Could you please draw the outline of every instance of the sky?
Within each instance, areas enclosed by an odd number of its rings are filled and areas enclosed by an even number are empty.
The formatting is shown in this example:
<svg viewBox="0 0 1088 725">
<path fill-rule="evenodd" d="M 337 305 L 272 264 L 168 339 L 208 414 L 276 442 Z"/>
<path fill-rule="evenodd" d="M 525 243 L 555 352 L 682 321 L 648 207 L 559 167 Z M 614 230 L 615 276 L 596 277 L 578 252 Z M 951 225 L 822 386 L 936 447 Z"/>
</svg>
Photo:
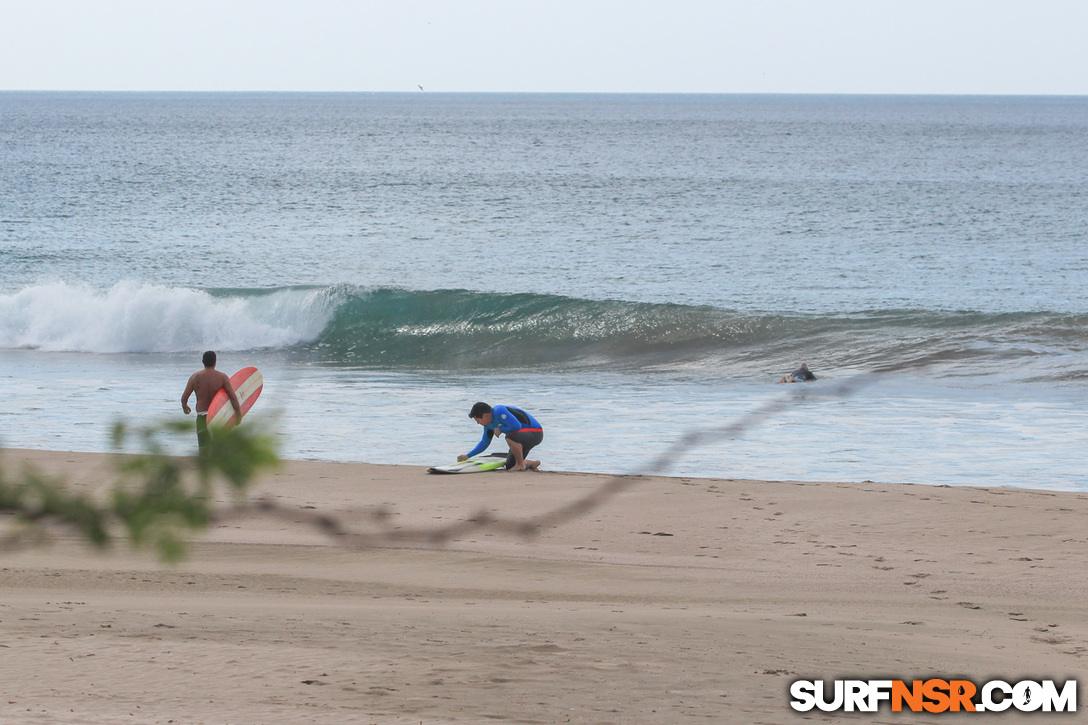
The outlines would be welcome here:
<svg viewBox="0 0 1088 725">
<path fill-rule="evenodd" d="M 1088 0 L 451 0 L 0 0 L 0 90 L 244 91 L 469 92 L 768 93 L 1088 95 Z"/>
</svg>

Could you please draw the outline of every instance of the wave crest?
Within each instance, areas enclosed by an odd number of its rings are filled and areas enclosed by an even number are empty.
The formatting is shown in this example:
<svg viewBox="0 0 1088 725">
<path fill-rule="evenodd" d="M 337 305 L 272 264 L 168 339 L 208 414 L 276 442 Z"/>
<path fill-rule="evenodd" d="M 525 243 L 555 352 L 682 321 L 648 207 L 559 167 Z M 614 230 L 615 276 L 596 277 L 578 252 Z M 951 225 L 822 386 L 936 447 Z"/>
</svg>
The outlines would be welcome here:
<svg viewBox="0 0 1088 725">
<path fill-rule="evenodd" d="M 324 290 L 277 290 L 265 294 L 249 292 L 240 294 L 122 282 L 107 290 L 95 290 L 85 286 L 60 282 L 31 286 L 9 295 L 0 295 L 0 347 L 99 353 L 179 352 L 208 349 L 242 350 L 291 346 L 317 338 L 335 307 L 330 307 Z"/>
<path fill-rule="evenodd" d="M 290 350 L 295 357 L 320 364 L 419 369 L 537 368 L 559 366 L 565 369 L 698 369 L 728 376 L 782 374 L 804 360 L 816 368 L 890 372 L 925 368 L 931 374 L 1002 374 L 1013 364 L 1030 376 L 1066 378 L 1088 366 L 1088 316 L 1040 312 L 999 314 L 906 310 L 881 310 L 834 315 L 752 314 L 710 307 L 569 298 L 556 295 L 483 293 L 464 290 L 413 291 L 393 288 L 368 289 L 348 285 L 268 289 L 208 290 L 124 283 L 102 292 L 63 283 L 33 286 L 0 298 L 0 347 L 86 352 L 184 352 L 204 350 Z"/>
</svg>

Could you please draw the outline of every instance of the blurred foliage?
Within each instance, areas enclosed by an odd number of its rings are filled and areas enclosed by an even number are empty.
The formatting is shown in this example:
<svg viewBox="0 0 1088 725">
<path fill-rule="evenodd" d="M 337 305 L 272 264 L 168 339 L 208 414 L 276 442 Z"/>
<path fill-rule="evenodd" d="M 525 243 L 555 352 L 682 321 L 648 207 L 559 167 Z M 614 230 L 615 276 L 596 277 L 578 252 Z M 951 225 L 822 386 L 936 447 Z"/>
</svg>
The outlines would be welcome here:
<svg viewBox="0 0 1088 725">
<path fill-rule="evenodd" d="M 279 465 L 274 436 L 257 426 L 247 425 L 215 430 L 208 451 L 193 458 L 168 455 L 165 441 L 178 436 L 192 440 L 194 435 L 192 422 L 172 422 L 133 430 L 120 421 L 112 427 L 113 452 L 120 453 L 132 437 L 137 437 L 141 453 L 115 456 L 115 476 L 107 496 L 98 497 L 74 490 L 66 481 L 48 477 L 29 467 L 13 480 L 0 467 L 0 512 L 13 516 L 2 543 L 10 548 L 27 541 L 42 543 L 51 529 L 59 527 L 74 531 L 98 548 L 107 548 L 124 532 L 135 547 L 154 546 L 164 561 L 173 562 L 185 556 L 187 536 L 206 528 L 212 519 L 218 488 L 225 488 L 236 502 L 244 501 L 253 482 L 263 472 Z"/>
</svg>

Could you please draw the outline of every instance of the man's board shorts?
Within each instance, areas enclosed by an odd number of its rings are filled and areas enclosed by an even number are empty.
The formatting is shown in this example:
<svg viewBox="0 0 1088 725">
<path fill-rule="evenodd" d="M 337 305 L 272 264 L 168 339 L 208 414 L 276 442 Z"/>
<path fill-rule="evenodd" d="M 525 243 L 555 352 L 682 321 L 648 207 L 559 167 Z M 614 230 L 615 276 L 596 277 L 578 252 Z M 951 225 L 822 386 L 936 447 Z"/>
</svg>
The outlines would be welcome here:
<svg viewBox="0 0 1088 725">
<path fill-rule="evenodd" d="M 211 435 L 207 423 L 207 412 L 200 412 L 196 414 L 196 429 L 200 454 L 206 453 L 211 443 Z"/>
</svg>

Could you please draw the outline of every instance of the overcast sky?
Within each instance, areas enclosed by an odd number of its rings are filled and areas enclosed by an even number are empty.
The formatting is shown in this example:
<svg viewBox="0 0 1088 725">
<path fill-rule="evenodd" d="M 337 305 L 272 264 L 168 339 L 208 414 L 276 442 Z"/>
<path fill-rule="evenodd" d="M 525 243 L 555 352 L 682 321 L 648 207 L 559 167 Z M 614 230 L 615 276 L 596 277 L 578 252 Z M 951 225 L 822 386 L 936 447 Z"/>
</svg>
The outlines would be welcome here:
<svg viewBox="0 0 1088 725">
<path fill-rule="evenodd" d="M 404 91 L 469 92 L 914 93 L 957 94 L 1088 94 L 1088 0 L 418 0 L 0 0 L 0 90 L 151 90 Z"/>
</svg>

